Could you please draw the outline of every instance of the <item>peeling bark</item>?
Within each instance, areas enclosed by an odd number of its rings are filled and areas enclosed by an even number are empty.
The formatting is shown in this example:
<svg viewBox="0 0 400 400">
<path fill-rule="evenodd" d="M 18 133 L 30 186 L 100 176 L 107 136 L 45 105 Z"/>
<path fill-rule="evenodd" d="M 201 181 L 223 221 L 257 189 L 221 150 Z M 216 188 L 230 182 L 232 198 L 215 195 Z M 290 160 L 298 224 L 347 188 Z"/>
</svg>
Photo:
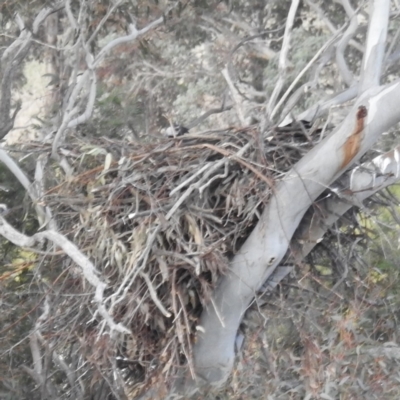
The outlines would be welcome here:
<svg viewBox="0 0 400 400">
<path fill-rule="evenodd" d="M 360 106 L 357 112 L 356 119 L 356 125 L 353 132 L 346 141 L 343 147 L 343 151 L 344 155 L 343 161 L 341 165 L 341 169 L 347 166 L 351 161 L 357 154 L 360 148 L 364 126 L 364 121 L 367 114 L 367 110 L 365 106 Z"/>
</svg>

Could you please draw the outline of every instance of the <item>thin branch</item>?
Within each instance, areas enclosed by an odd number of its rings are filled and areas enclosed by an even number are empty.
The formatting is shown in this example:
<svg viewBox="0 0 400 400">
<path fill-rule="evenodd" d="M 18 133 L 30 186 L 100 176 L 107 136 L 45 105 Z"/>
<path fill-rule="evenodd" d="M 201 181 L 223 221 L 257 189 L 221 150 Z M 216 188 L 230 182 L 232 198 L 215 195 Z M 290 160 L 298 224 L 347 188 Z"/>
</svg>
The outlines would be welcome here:
<svg viewBox="0 0 400 400">
<path fill-rule="evenodd" d="M 231 96 L 234 102 L 235 106 L 236 113 L 240 122 L 241 126 L 244 127 L 247 125 L 245 116 L 243 108 L 243 103 L 244 99 L 241 97 L 239 92 L 235 86 L 230 76 L 229 72 L 228 67 L 225 67 L 221 72 L 228 85 L 229 89 L 231 93 Z"/>
<path fill-rule="evenodd" d="M 130 34 L 126 36 L 120 37 L 111 41 L 111 42 L 104 46 L 95 59 L 94 63 L 94 67 L 97 67 L 101 62 L 106 54 L 110 52 L 113 48 L 121 44 L 125 43 L 130 42 L 137 39 L 138 37 L 143 35 L 163 23 L 163 17 L 161 17 L 139 30 L 132 24 L 130 26 Z"/>
<path fill-rule="evenodd" d="M 326 114 L 332 107 L 340 105 L 349 101 L 353 99 L 357 96 L 359 86 L 355 85 L 338 94 L 328 100 L 323 100 L 318 102 L 300 114 L 296 116 L 296 120 L 303 121 L 311 122 L 316 119 Z M 292 123 L 294 119 L 289 114 L 278 126 L 282 127 Z"/>
<path fill-rule="evenodd" d="M 350 41 L 354 36 L 357 30 L 358 26 L 357 14 L 356 13 L 351 6 L 348 0 L 340 0 L 347 14 L 350 19 L 350 23 L 348 27 L 339 42 L 336 49 L 336 60 L 338 68 L 343 80 L 348 86 L 352 86 L 354 83 L 354 77 L 347 64 L 344 55 L 344 53 Z"/>
<path fill-rule="evenodd" d="M 314 56 L 307 64 L 297 76 L 293 81 L 278 103 L 272 111 L 270 115 L 270 119 L 272 119 L 283 104 L 291 92 L 300 80 L 308 70 L 323 53 L 336 41 L 338 33 L 337 35 L 332 37 L 328 42 L 324 44 Z"/>
<path fill-rule="evenodd" d="M 300 0 L 292 0 L 287 19 L 285 28 L 284 37 L 280 53 L 279 60 L 279 76 L 278 81 L 275 86 L 274 91 L 272 92 L 268 106 L 268 114 L 270 114 L 270 119 L 272 119 L 273 112 L 271 111 L 276 109 L 275 105 L 278 97 L 283 87 L 286 77 L 286 73 L 288 65 L 287 57 L 289 52 L 291 35 L 295 17 Z"/>
<path fill-rule="evenodd" d="M 92 262 L 71 242 L 64 236 L 53 230 L 48 230 L 37 233 L 30 237 L 23 234 L 13 228 L 4 218 L 0 216 L 0 234 L 15 245 L 21 247 L 33 247 L 38 243 L 43 243 L 44 239 L 50 240 L 55 244 L 63 249 L 63 250 L 76 264 L 80 266 L 84 277 L 95 289 L 95 300 L 100 314 L 112 330 L 123 333 L 130 333 L 130 331 L 120 323 L 116 324 L 104 306 L 103 302 L 104 300 L 103 295 L 107 285 L 98 278 L 99 274 Z"/>
<path fill-rule="evenodd" d="M 330 20 L 327 17 L 325 12 L 316 4 L 310 0 L 305 0 L 305 3 L 309 5 L 316 13 L 319 19 L 324 22 L 327 27 L 331 32 L 331 33 L 336 34 L 337 30 Z M 362 53 L 364 52 L 364 48 L 361 44 L 356 41 L 352 39 L 351 39 L 349 43 L 352 47 Z"/>
<path fill-rule="evenodd" d="M 52 220 L 51 216 L 51 212 L 39 204 L 40 197 L 31 183 L 25 174 L 16 162 L 2 149 L 0 149 L 0 162 L 4 163 L 4 164 L 17 179 L 21 184 L 27 192 L 31 199 L 34 205 L 40 225 L 43 226 L 46 222 Z M 51 227 L 54 228 L 54 226 Z"/>
<path fill-rule="evenodd" d="M 114 11 L 122 2 L 124 0 L 118 0 L 110 7 L 106 14 L 102 19 L 97 25 L 96 28 L 86 43 L 86 46 L 89 46 L 92 41 L 94 40 L 98 33 L 106 22 L 110 16 Z"/>
<path fill-rule="evenodd" d="M 147 273 L 141 272 L 140 271 L 140 276 L 144 279 L 147 285 L 149 292 L 150 295 L 154 303 L 161 312 L 165 317 L 169 318 L 173 315 L 169 312 L 168 312 L 162 304 L 157 295 L 156 291 L 153 286 L 151 281 Z"/>
<path fill-rule="evenodd" d="M 26 28 L 22 19 L 18 13 L 15 15 L 15 21 L 21 31 L 19 37 L 3 52 L 2 61 L 5 65 L 3 70 L 1 83 L 0 86 L 0 140 L 12 129 L 17 114 L 21 105 L 17 105 L 16 109 L 10 118 L 11 102 L 11 90 L 16 70 L 22 65 L 22 63 L 29 51 L 32 43 L 32 33 Z M 32 25 L 32 30 L 34 35 L 38 33 L 39 28 L 44 21 L 54 10 L 54 8 L 45 7 L 37 15 Z"/>
</svg>

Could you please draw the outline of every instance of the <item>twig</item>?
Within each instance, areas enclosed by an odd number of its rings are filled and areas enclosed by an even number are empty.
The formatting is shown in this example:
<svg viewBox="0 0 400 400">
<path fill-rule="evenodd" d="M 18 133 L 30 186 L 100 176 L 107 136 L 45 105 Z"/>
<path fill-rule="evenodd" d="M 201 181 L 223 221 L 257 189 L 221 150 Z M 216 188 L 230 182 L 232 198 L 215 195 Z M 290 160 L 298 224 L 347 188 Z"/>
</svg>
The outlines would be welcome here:
<svg viewBox="0 0 400 400">
<path fill-rule="evenodd" d="M 285 29 L 284 36 L 279 58 L 279 64 L 278 68 L 279 72 L 279 76 L 278 80 L 270 97 L 267 109 L 270 116 L 270 120 L 272 120 L 273 112 L 277 107 L 275 107 L 276 101 L 283 87 L 286 78 L 286 74 L 288 63 L 287 58 L 289 51 L 291 35 L 295 17 L 300 0 L 292 0 L 287 19 Z"/>
<path fill-rule="evenodd" d="M 246 123 L 244 114 L 242 109 L 243 105 L 243 100 L 240 95 L 239 92 L 233 83 L 233 82 L 230 77 L 229 72 L 227 67 L 222 70 L 222 74 L 226 81 L 230 90 L 232 98 L 235 104 L 235 107 L 238 118 L 242 127 L 244 127 L 247 125 Z"/>
<path fill-rule="evenodd" d="M 322 46 L 314 56 L 307 64 L 297 76 L 289 86 L 289 87 L 276 105 L 272 111 L 270 115 L 270 119 L 274 119 L 273 118 L 279 109 L 286 100 L 287 97 L 303 76 L 314 63 L 320 56 L 323 52 L 335 42 L 340 31 L 336 35 L 332 37 L 329 41 Z"/>
<path fill-rule="evenodd" d="M 147 273 L 141 272 L 140 271 L 140 275 L 145 281 L 149 290 L 150 295 L 154 303 L 161 312 L 165 317 L 169 318 L 173 315 L 169 312 L 168 312 L 162 304 L 157 295 L 156 291 L 153 286 L 151 281 Z"/>
</svg>

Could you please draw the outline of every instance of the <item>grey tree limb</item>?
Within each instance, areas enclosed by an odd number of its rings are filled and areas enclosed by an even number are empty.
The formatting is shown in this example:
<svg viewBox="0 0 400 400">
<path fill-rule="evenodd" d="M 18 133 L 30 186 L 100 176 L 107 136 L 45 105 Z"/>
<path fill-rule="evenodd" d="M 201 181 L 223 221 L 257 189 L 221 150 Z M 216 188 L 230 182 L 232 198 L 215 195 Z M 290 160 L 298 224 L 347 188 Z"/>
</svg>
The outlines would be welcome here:
<svg viewBox="0 0 400 400">
<path fill-rule="evenodd" d="M 266 281 L 276 268 L 285 254 L 295 231 L 307 210 L 316 198 L 352 164 L 373 145 L 383 132 L 400 120 L 395 100 L 400 96 L 400 81 L 381 88 L 374 88 L 365 93 L 357 102 L 341 126 L 300 160 L 278 185 L 258 224 L 230 264 L 230 273 L 223 277 L 219 286 L 216 290 L 212 302 L 203 313 L 200 324 L 205 333 L 199 332 L 199 337 L 194 349 L 195 366 L 197 374 L 209 383 L 221 385 L 229 375 L 234 361 L 234 344 L 237 330 L 244 313 L 251 302 L 261 282 Z M 360 111 L 364 106 L 369 114 L 365 117 L 365 126 L 361 142 L 349 161 L 346 148 L 359 123 Z"/>
<path fill-rule="evenodd" d="M 289 86 L 289 87 L 279 101 L 272 111 L 270 118 L 272 119 L 276 114 L 279 109 L 284 103 L 291 92 L 303 76 L 326 50 L 328 50 L 331 45 L 337 40 L 337 36 L 333 36 L 328 42 L 324 44 L 307 64 L 293 81 Z"/>
<path fill-rule="evenodd" d="M 46 224 L 46 222 L 52 221 L 51 213 L 50 210 L 40 205 L 39 201 L 40 197 L 38 194 L 36 189 L 31 183 L 25 174 L 16 162 L 2 149 L 0 149 L 0 160 L 10 171 L 16 178 L 24 188 L 27 192 L 32 201 L 36 211 L 39 223 L 42 226 Z M 55 227 L 52 225 L 53 229 Z"/>
<path fill-rule="evenodd" d="M 379 85 L 380 81 L 385 50 L 388 24 L 390 8 L 390 0 L 370 0 L 369 8 L 370 10 L 370 22 L 364 56 L 362 65 L 361 80 L 361 84 L 359 88 L 360 93 L 362 93 L 370 87 Z"/>
</svg>

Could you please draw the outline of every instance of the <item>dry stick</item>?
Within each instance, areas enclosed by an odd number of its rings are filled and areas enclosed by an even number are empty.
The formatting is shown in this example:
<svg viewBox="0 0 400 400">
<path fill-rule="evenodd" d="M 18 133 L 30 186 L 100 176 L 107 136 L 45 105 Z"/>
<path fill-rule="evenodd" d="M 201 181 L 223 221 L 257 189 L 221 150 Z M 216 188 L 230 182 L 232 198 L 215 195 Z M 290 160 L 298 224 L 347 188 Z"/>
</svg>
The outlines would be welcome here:
<svg viewBox="0 0 400 400">
<path fill-rule="evenodd" d="M 200 194 L 200 197 L 202 197 L 202 194 L 205 189 L 210 186 L 212 182 L 218 179 L 222 179 L 227 177 L 228 175 L 228 164 L 227 159 L 225 163 L 224 173 L 222 174 L 218 174 L 212 177 L 211 179 L 198 189 Z"/>
<path fill-rule="evenodd" d="M 208 144 L 197 145 L 191 146 L 186 147 L 186 149 L 193 148 L 209 148 L 224 155 L 228 159 L 232 158 L 236 161 L 245 165 L 249 169 L 251 170 L 271 187 L 274 185 L 271 180 L 263 175 L 256 169 L 246 162 L 239 158 L 246 150 L 250 147 L 251 143 L 249 143 L 246 145 L 235 154 L 230 153 L 230 152 L 212 145 Z M 177 201 L 165 217 L 168 221 L 176 211 L 181 205 L 190 195 L 194 190 L 199 188 L 204 181 L 206 179 L 216 170 L 226 163 L 228 160 L 224 158 L 214 164 L 214 166 L 197 182 L 189 187 Z"/>
<path fill-rule="evenodd" d="M 278 65 L 279 76 L 278 80 L 272 93 L 268 105 L 268 114 L 270 114 L 270 120 L 272 120 L 272 109 L 277 109 L 274 106 L 279 95 L 282 89 L 284 82 L 286 78 L 287 62 L 287 56 L 289 51 L 291 34 L 297 9 L 299 5 L 300 0 L 292 0 L 287 19 L 285 29 L 283 41 L 282 46 L 279 57 L 279 67 Z"/>
<path fill-rule="evenodd" d="M 157 307 L 162 313 L 162 314 L 168 318 L 170 318 L 172 314 L 166 310 L 159 299 L 150 279 L 147 273 L 141 272 L 140 271 L 140 276 L 144 279 L 148 287 L 150 295 L 153 301 Z"/>
<path fill-rule="evenodd" d="M 189 350 L 189 354 L 186 357 L 188 361 L 190 373 L 191 373 L 192 379 L 196 379 L 194 378 L 196 377 L 193 363 L 192 346 L 191 348 L 190 330 L 191 332 L 189 321 L 183 300 L 179 290 L 178 290 L 177 294 L 180 301 L 183 312 L 184 318 L 186 325 L 186 333 L 188 346 Z M 184 349 L 185 351 L 185 346 Z"/>
<path fill-rule="evenodd" d="M 243 100 L 234 84 L 233 83 L 230 77 L 229 72 L 227 67 L 225 67 L 221 72 L 226 81 L 231 92 L 232 99 L 234 100 L 236 112 L 240 122 L 241 126 L 244 127 L 247 125 L 245 119 L 245 117 L 242 110 Z"/>
<path fill-rule="evenodd" d="M 271 188 L 274 188 L 274 184 L 273 180 L 269 178 L 264 175 L 250 164 L 244 160 L 239 157 L 243 152 L 243 150 L 247 150 L 251 143 L 249 143 L 245 146 L 237 153 L 231 153 L 228 151 L 213 145 L 207 143 L 185 147 L 184 149 L 208 148 L 217 152 L 221 154 L 230 159 L 233 159 L 237 162 L 241 164 L 253 172 L 257 176 L 262 180 L 268 184 Z M 220 166 L 224 163 L 222 162 Z M 223 161 L 225 160 L 220 160 Z"/>
<path fill-rule="evenodd" d="M 225 157 L 234 159 L 237 162 L 241 164 L 250 170 L 257 176 L 262 180 L 267 183 L 270 188 L 274 188 L 274 181 L 264 175 L 254 167 L 247 162 L 240 158 L 240 155 L 245 151 L 239 151 L 238 153 L 234 154 L 210 144 L 202 144 L 204 145 L 192 146 L 195 147 L 204 147 L 212 149 L 224 155 Z M 250 143 L 244 147 L 243 150 L 248 147 L 247 146 L 251 144 Z"/>
<path fill-rule="evenodd" d="M 202 168 L 192 175 L 187 179 L 170 192 L 169 196 L 171 197 L 178 191 L 184 187 L 193 180 L 199 175 L 206 171 L 206 170 L 212 166 L 212 163 L 205 164 Z"/>
<path fill-rule="evenodd" d="M 113 293 L 106 301 L 106 303 L 109 299 L 114 300 L 112 299 L 117 298 L 114 302 L 113 300 L 110 309 L 110 313 L 114 309 L 115 305 L 121 302 L 126 296 L 129 289 L 138 275 L 140 274 L 146 265 L 152 246 L 155 240 L 160 229 L 160 225 L 157 225 L 152 233 L 148 238 L 145 248 L 139 258 L 135 264 L 140 266 L 136 269 L 133 266 L 127 276 L 126 276 L 116 292 Z M 121 291 L 123 291 L 123 295 L 118 298 L 116 297 L 120 295 Z"/>
</svg>

